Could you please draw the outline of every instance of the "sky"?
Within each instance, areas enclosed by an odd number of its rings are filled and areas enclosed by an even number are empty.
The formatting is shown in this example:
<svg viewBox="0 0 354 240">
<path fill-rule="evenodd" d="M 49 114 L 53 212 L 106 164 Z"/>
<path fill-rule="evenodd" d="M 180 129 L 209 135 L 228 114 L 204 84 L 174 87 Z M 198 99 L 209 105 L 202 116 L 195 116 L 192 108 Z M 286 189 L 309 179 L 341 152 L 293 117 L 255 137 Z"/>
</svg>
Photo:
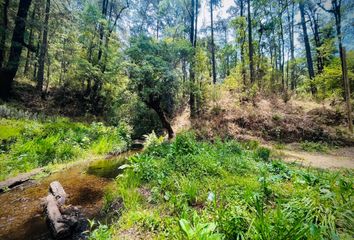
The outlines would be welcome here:
<svg viewBox="0 0 354 240">
<path fill-rule="evenodd" d="M 201 8 L 198 19 L 198 29 L 204 28 L 210 26 L 210 15 L 209 8 L 207 5 L 207 1 L 203 0 Z M 221 0 L 222 4 L 222 8 L 216 8 L 214 11 L 215 20 L 219 16 L 222 18 L 229 18 L 227 11 L 231 6 L 235 6 L 234 0 Z M 351 30 L 347 28 L 343 28 L 344 33 L 344 45 L 349 49 L 354 49 L 354 34 L 353 27 L 351 27 Z M 354 26 L 349 23 L 349 25 L 347 21 L 352 21 L 349 19 L 354 19 L 354 7 L 342 21 L 347 23 L 346 26 Z M 298 28 L 295 31 L 295 46 L 301 49 L 301 42 L 300 44 L 301 39 L 299 39 L 300 36 Z M 327 9 L 331 9 L 331 0 L 324 0 L 324 5 Z M 298 12 L 295 17 L 295 22 L 300 22 L 300 13 Z M 354 0 L 344 0 L 347 1 L 354 1 Z M 307 30 L 310 31 L 310 29 Z"/>
<path fill-rule="evenodd" d="M 198 27 L 201 28 L 205 27 L 210 25 L 210 15 L 209 8 L 207 5 L 207 1 L 203 1 L 202 3 L 201 10 L 199 15 L 198 22 L 200 23 Z M 229 15 L 228 16 L 227 11 L 231 6 L 235 6 L 234 1 L 235 0 L 222 0 L 222 7 L 217 9 L 215 9 L 215 16 L 221 15 L 220 16 L 223 18 L 227 18 Z"/>
</svg>

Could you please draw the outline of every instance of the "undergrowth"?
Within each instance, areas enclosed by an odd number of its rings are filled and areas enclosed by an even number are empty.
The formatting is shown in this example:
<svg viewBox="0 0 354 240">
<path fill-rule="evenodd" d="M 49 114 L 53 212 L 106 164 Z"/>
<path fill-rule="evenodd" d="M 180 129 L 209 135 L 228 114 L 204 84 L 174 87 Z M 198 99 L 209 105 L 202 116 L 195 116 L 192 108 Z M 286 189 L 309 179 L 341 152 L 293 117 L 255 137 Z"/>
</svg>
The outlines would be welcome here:
<svg viewBox="0 0 354 240">
<path fill-rule="evenodd" d="M 305 142 L 301 142 L 300 145 L 301 149 L 308 152 L 321 152 L 325 153 L 329 152 L 330 148 L 330 147 L 327 143 L 323 142 L 319 142 L 303 141 Z"/>
<path fill-rule="evenodd" d="M 353 210 L 353 174 L 352 170 L 340 171 L 328 171 L 302 168 L 270 158 L 269 150 L 253 142 L 241 144 L 233 140 L 229 141 L 201 142 L 196 140 L 193 134 L 188 132 L 177 136 L 172 143 L 153 144 L 147 147 L 144 152 L 130 158 L 130 165 L 122 175 L 118 177 L 114 188 L 107 193 L 106 204 L 118 198 L 123 199 L 124 207 L 122 214 L 114 225 L 110 233 L 113 239 L 134 239 L 134 237 L 153 239 L 315 239 L 351 239 L 354 233 Z"/>
<path fill-rule="evenodd" d="M 63 118 L 42 121 L 26 119 L 6 119 L 2 118 L 0 122 L 0 181 L 18 173 L 25 172 L 38 167 L 42 167 L 51 164 L 68 162 L 89 153 L 94 154 L 102 154 L 115 151 L 120 151 L 127 148 L 129 140 L 129 131 L 127 126 L 123 125 L 116 127 L 108 127 L 100 123 L 85 124 L 71 121 Z"/>
</svg>

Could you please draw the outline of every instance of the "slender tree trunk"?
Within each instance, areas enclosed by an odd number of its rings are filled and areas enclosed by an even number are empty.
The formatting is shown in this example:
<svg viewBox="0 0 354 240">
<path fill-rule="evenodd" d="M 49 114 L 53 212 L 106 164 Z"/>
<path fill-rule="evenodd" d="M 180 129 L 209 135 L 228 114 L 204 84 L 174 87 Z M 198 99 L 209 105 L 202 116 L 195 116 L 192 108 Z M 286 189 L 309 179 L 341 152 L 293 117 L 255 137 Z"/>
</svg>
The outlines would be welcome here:
<svg viewBox="0 0 354 240">
<path fill-rule="evenodd" d="M 294 11 L 295 5 L 293 0 L 292 4 L 292 8 L 291 13 L 290 15 L 289 8 L 289 4 L 287 9 L 288 13 L 289 32 L 290 50 L 290 63 L 288 63 L 290 70 L 290 84 L 291 90 L 294 90 L 296 85 L 294 73 L 295 56 L 294 55 Z"/>
<path fill-rule="evenodd" d="M 210 9 L 211 27 L 211 44 L 212 62 L 212 70 L 213 84 L 216 84 L 216 66 L 215 51 L 214 34 L 214 28 L 213 11 L 213 0 L 210 0 Z"/>
<path fill-rule="evenodd" d="M 194 26 L 195 20 L 195 1 L 191 0 L 190 19 L 190 42 L 193 48 L 193 53 L 190 60 L 190 70 L 189 68 L 190 76 L 190 97 L 189 101 L 190 109 L 190 114 L 192 118 L 194 118 L 196 114 L 195 103 L 195 61 L 195 51 L 194 42 L 195 30 Z"/>
<path fill-rule="evenodd" d="M 319 32 L 319 28 L 318 21 L 314 15 L 313 20 L 314 27 L 313 25 L 314 30 L 313 35 L 314 33 L 314 38 L 316 47 L 317 63 L 317 69 L 319 74 L 323 72 L 324 66 L 324 62 L 320 48 L 322 44 L 320 38 Z"/>
<path fill-rule="evenodd" d="M 99 49 L 98 53 L 97 62 L 100 63 L 102 56 L 103 51 L 102 49 L 104 34 L 104 26 L 101 24 L 100 23 L 99 30 Z M 108 2 L 108 0 L 103 0 L 102 5 L 102 18 L 105 18 L 107 14 Z"/>
<path fill-rule="evenodd" d="M 342 71 L 342 77 L 344 85 L 345 97 L 347 112 L 348 127 L 350 132 L 353 132 L 353 127 L 352 112 L 350 99 L 351 93 L 349 81 L 348 76 L 348 72 L 346 58 L 346 52 L 344 47 L 341 47 Z"/>
<path fill-rule="evenodd" d="M 241 48 L 240 52 L 241 56 L 241 73 L 243 81 L 244 86 L 245 88 L 247 84 L 246 79 L 245 61 L 245 51 L 244 47 L 245 43 L 245 31 L 241 40 Z M 241 0 L 240 3 L 240 17 L 244 17 L 244 0 Z M 244 31 L 244 30 L 245 29 L 241 30 Z"/>
<path fill-rule="evenodd" d="M 31 0 L 20 0 L 17 14 L 15 22 L 15 26 L 13 32 L 12 41 L 8 63 L 7 63 L 6 67 L 1 69 L 0 74 L 0 98 L 7 100 L 10 95 L 12 88 L 14 78 L 18 69 L 24 40 L 24 36 L 26 25 L 26 20 L 28 12 L 31 2 Z"/>
<path fill-rule="evenodd" d="M 33 25 L 35 17 L 36 8 L 33 8 L 33 10 L 31 16 L 31 25 L 32 25 L 30 30 L 29 39 L 29 45 L 32 46 L 33 42 L 33 30 L 34 26 Z M 29 64 L 31 59 L 32 51 L 29 50 L 31 49 L 27 49 L 27 54 L 24 69 L 24 75 L 27 75 L 29 70 Z"/>
<path fill-rule="evenodd" d="M 198 11 L 199 13 L 198 8 L 199 8 L 198 4 L 199 6 L 199 1 L 197 0 L 195 0 L 195 23 L 194 30 L 195 28 L 194 37 L 194 41 L 193 45 L 196 49 L 197 44 L 197 40 L 198 26 Z"/>
<path fill-rule="evenodd" d="M 49 55 L 47 53 L 47 78 L 46 83 L 45 90 L 42 96 L 45 97 L 43 96 L 47 96 L 49 87 L 50 79 L 50 67 L 51 63 Z"/>
<path fill-rule="evenodd" d="M 285 56 L 285 49 L 284 33 L 283 28 L 282 13 L 280 13 L 280 36 L 281 40 L 280 53 L 281 58 L 280 61 L 280 67 L 282 82 L 282 91 L 286 90 L 285 89 L 285 79 L 284 74 Z"/>
<path fill-rule="evenodd" d="M 249 52 L 249 58 L 250 76 L 250 80 L 251 84 L 253 84 L 255 80 L 254 71 L 254 67 L 253 50 L 253 46 L 252 31 L 251 9 L 251 2 L 252 1 L 248 0 L 248 34 Z"/>
<path fill-rule="evenodd" d="M 334 12 L 335 17 L 337 36 L 340 55 L 342 72 L 342 77 L 344 93 L 346 103 L 347 113 L 348 127 L 351 133 L 352 131 L 353 133 L 352 114 L 351 105 L 350 101 L 351 93 L 349 81 L 348 76 L 347 64 L 346 59 L 346 53 L 342 43 L 341 21 L 341 5 L 339 0 L 339 4 L 337 0 L 332 0 L 333 14 Z"/>
<path fill-rule="evenodd" d="M 5 56 L 5 46 L 7 33 L 8 23 L 8 14 L 9 0 L 5 0 L 4 2 L 3 9 L 3 16 L 1 29 L 0 34 L 1 34 L 0 39 L 0 69 L 3 65 Z"/>
<path fill-rule="evenodd" d="M 43 30 L 42 42 L 40 50 L 39 61 L 38 73 L 37 78 L 37 89 L 42 95 L 43 88 L 44 76 L 45 58 L 47 53 L 48 47 L 48 32 L 49 24 L 50 4 L 50 0 L 46 0 L 45 16 Z"/>
<path fill-rule="evenodd" d="M 311 50 L 308 36 L 307 31 L 307 29 L 305 17 L 304 3 L 303 0 L 300 0 L 299 5 L 301 17 L 301 23 L 303 31 L 304 39 L 306 54 L 307 63 L 309 75 L 311 83 L 311 91 L 313 95 L 316 93 L 316 88 L 313 84 L 313 80 L 315 75 L 314 72 L 313 63 L 311 54 Z"/>
</svg>

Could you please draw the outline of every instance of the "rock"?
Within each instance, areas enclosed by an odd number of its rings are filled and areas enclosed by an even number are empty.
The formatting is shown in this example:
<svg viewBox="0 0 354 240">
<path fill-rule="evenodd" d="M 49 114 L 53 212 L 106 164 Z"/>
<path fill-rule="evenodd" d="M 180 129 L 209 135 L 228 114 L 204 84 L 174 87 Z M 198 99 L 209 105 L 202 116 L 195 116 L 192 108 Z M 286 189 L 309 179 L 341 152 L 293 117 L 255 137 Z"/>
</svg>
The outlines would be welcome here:
<svg viewBox="0 0 354 240">
<path fill-rule="evenodd" d="M 144 141 L 142 140 L 134 140 L 131 145 L 131 149 L 134 150 L 139 150 L 144 148 Z"/>
</svg>

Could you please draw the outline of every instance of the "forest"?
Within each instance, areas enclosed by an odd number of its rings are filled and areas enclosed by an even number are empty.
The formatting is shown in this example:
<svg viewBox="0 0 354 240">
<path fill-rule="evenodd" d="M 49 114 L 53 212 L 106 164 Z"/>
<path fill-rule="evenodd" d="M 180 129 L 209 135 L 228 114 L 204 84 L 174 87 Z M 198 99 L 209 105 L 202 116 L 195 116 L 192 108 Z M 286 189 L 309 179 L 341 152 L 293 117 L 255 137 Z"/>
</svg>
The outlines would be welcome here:
<svg viewBox="0 0 354 240">
<path fill-rule="evenodd" d="M 354 149 L 353 119 L 354 97 L 354 2 L 350 0 L 0 0 L 0 240 L 29 239 L 177 239 L 200 240 L 255 239 L 354 239 Z"/>
</svg>

